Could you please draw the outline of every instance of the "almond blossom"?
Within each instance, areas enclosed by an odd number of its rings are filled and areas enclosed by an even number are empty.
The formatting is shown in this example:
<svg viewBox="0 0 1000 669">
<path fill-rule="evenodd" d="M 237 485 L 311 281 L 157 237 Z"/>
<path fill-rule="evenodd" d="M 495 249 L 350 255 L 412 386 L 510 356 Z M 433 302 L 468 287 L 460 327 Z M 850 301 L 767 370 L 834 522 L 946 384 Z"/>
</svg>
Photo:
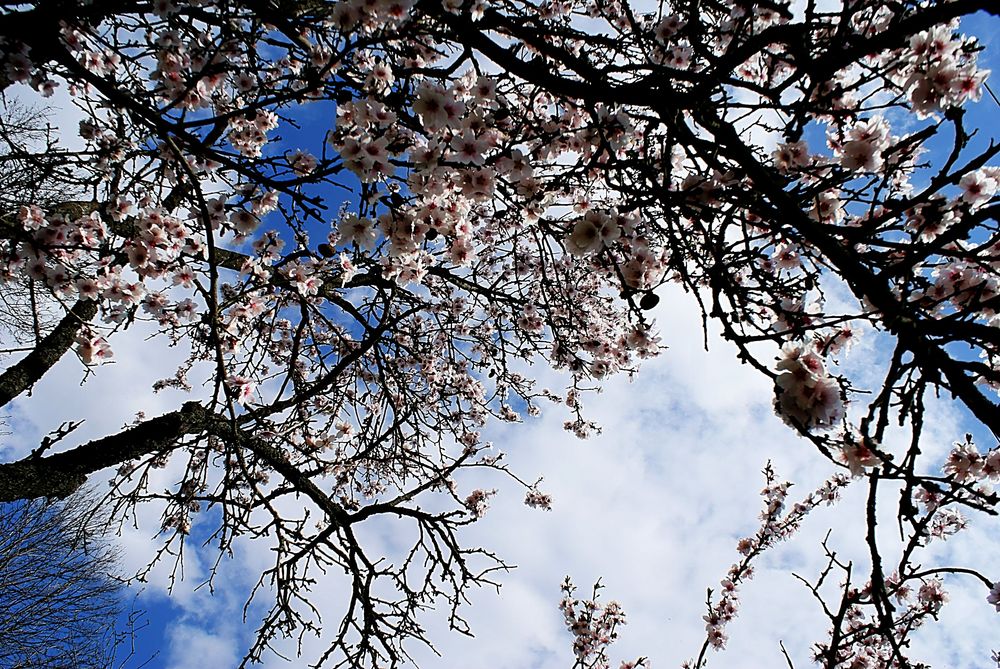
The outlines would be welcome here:
<svg viewBox="0 0 1000 669">
<path fill-rule="evenodd" d="M 835 500 L 849 480 L 862 480 L 878 513 L 843 522 L 869 531 L 870 573 L 847 567 L 832 544 L 819 547 L 839 612 L 813 650 L 823 666 L 909 666 L 910 636 L 944 606 L 953 578 L 976 578 L 994 594 L 994 581 L 921 551 L 996 510 L 1000 450 L 965 439 L 941 459 L 927 443 L 930 397 L 949 397 L 977 434 L 999 434 L 998 152 L 994 127 L 974 127 L 988 101 L 984 48 L 960 23 L 984 3 L 839 1 L 803 11 L 793 3 L 577 2 L 506 3 L 339 0 L 328 5 L 166 0 L 141 6 L 11 3 L 1 19 L 0 86 L 10 99 L 65 90 L 83 118 L 69 130 L 13 115 L 0 143 L 9 171 L 0 270 L 18 340 L 40 355 L 12 356 L 0 377 L 2 403 L 22 401 L 59 358 L 79 358 L 84 379 L 101 374 L 117 338 L 148 330 L 183 353 L 176 369 L 155 385 L 163 412 L 91 441 L 64 445 L 80 469 L 69 482 L 52 454 L 0 464 L 8 498 L 65 496 L 85 476 L 111 466 L 113 505 L 123 515 L 151 503 L 162 517 L 159 560 L 181 555 L 185 535 L 207 531 L 223 557 L 247 540 L 268 547 L 261 588 L 245 593 L 263 613 L 244 662 L 259 662 L 286 637 L 315 631 L 330 666 L 396 666 L 414 643 L 431 643 L 422 610 L 437 605 L 458 630 L 470 590 L 507 566 L 491 546 L 468 547 L 467 524 L 482 521 L 493 492 L 469 483 L 469 474 L 495 473 L 541 510 L 552 503 L 488 442 L 494 424 L 528 422 L 548 404 L 569 433 L 583 439 L 601 432 L 589 411 L 592 393 L 615 374 L 631 374 L 671 343 L 677 296 L 688 295 L 722 348 L 773 382 L 775 411 L 835 477 L 792 506 L 787 485 L 768 474 L 760 531 L 737 542 L 740 559 L 708 602 L 703 650 L 725 647 L 757 554 L 790 535 L 810 508 Z M 605 649 L 624 620 L 617 606 L 573 598 L 570 585 L 562 606 L 579 666 L 606 666 Z M 356 597 L 349 610 L 321 611 L 307 599 L 317 568 L 344 575 Z M 377 554 L 360 526 L 385 517 L 400 525 L 405 562 Z M 552 366 L 566 387 L 546 391 L 524 370 Z M 892 511 L 900 537 L 890 542 L 871 523 Z M 160 490 L 149 473 L 169 466 L 176 475 Z M 43 16 L 53 30 L 19 30 Z"/>
</svg>

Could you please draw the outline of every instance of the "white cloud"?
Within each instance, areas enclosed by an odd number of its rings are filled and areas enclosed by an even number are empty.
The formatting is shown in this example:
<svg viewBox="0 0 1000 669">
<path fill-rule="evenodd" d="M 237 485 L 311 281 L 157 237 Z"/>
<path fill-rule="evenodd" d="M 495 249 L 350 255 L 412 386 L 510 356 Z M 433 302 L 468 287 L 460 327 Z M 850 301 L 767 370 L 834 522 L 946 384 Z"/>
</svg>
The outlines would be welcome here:
<svg viewBox="0 0 1000 669">
<path fill-rule="evenodd" d="M 551 406 L 541 419 L 514 426 L 497 426 L 488 434 L 522 478 L 546 477 L 541 489 L 555 496 L 553 512 L 532 511 L 522 504 L 523 492 L 499 476 L 463 479 L 462 486 L 498 487 L 500 492 L 486 518 L 461 534 L 467 545 L 485 545 L 519 568 L 497 577 L 503 584 L 499 595 L 488 589 L 474 592 L 465 612 L 476 638 L 463 637 L 447 630 L 443 613 L 431 614 L 425 622 L 441 656 L 421 647 L 409 648 L 421 666 L 563 669 L 572 664 L 570 642 L 557 609 L 560 581 L 570 573 L 583 593 L 600 576 L 606 586 L 604 598 L 621 600 L 630 619 L 613 651 L 617 657 L 651 656 L 655 666 L 674 666 L 696 654 L 704 637 L 705 588 L 715 588 L 736 556 L 735 542 L 756 530 L 762 467 L 770 458 L 779 474 L 796 482 L 791 499 L 798 499 L 835 470 L 806 440 L 797 437 L 771 412 L 772 390 L 766 378 L 736 360 L 734 349 L 712 336 L 706 353 L 692 300 L 678 292 L 666 295 L 658 314 L 666 352 L 645 366 L 633 383 L 624 378 L 610 379 L 603 393 L 583 398 L 588 414 L 605 427 L 602 436 L 580 442 L 562 430 L 565 409 Z M 775 548 L 759 562 L 757 576 L 741 589 L 742 611 L 729 627 L 729 650 L 710 657 L 713 666 L 736 668 L 784 665 L 778 642 L 782 640 L 798 666 L 808 666 L 809 646 L 824 637 L 826 623 L 810 594 L 789 572 L 813 579 L 824 564 L 820 543 L 831 527 L 830 545 L 862 570 L 867 562 L 863 533 L 864 483 L 859 483 L 835 507 L 816 510 L 793 540 Z M 41 434 L 63 420 L 87 418 L 75 439 L 80 441 L 116 431 L 140 409 L 153 416 L 176 407 L 180 394 L 152 395 L 149 383 L 170 373 L 185 354 L 140 328 L 113 339 L 118 363 L 101 367 L 82 389 L 80 363 L 68 356 L 15 409 L 14 451 L 27 453 Z M 251 608 L 248 627 L 241 624 L 244 600 L 259 574 L 272 564 L 268 542 L 240 542 L 233 559 L 223 558 L 211 591 L 203 584 L 217 556 L 216 548 L 188 545 L 184 580 L 174 584 L 173 602 L 179 611 L 163 661 L 179 667 L 195 656 L 204 666 L 232 666 L 245 651 L 264 602 Z M 949 581 L 953 602 L 942 612 L 942 622 L 919 632 L 915 646 L 916 656 L 947 667 L 986 662 L 985 640 L 996 638 L 998 617 L 986 603 L 983 585 L 968 578 Z M 926 565 L 948 557 L 1000 574 L 987 519 L 974 519 L 973 530 L 927 550 Z M 929 403 L 925 451 L 941 458 L 962 430 L 963 416 L 944 399 Z M 135 570 L 151 558 L 160 510 L 148 506 L 139 510 L 138 530 L 126 528 L 121 539 L 127 566 Z M 328 625 L 336 624 L 344 602 L 336 573 L 314 585 L 313 598 Z M 399 551 L 389 525 L 361 529 L 372 556 Z M 143 606 L 154 606 L 165 591 L 170 564 L 166 563 L 152 574 Z M 892 542 L 895 496 L 887 494 L 880 524 L 887 542 Z M 542 385 L 558 388 L 563 380 L 542 365 L 532 369 Z M 303 653 L 314 658 L 325 645 L 309 635 L 303 639 Z M 860 359 L 873 361 L 884 353 L 875 346 L 856 350 Z M 180 472 L 167 467 L 155 484 L 165 488 Z M 264 666 L 289 666 L 274 656 Z M 295 654 L 293 641 L 282 650 Z"/>
<path fill-rule="evenodd" d="M 475 639 L 448 632 L 442 613 L 428 616 L 429 635 L 442 657 L 420 647 L 410 648 L 420 665 L 481 667 L 491 669 L 564 668 L 572 664 L 570 641 L 556 607 L 562 578 L 570 573 L 583 593 L 600 576 L 606 586 L 604 597 L 621 601 L 630 619 L 613 651 L 622 659 L 648 654 L 657 666 L 674 666 L 696 654 L 704 637 L 704 589 L 716 586 L 736 557 L 735 542 L 756 530 L 762 467 L 770 458 L 779 474 L 796 482 L 791 499 L 799 498 L 834 471 L 806 440 L 796 437 L 771 411 L 772 390 L 767 379 L 737 361 L 732 348 L 713 337 L 711 351 L 704 352 L 696 312 L 687 296 L 670 294 L 658 314 L 667 351 L 644 368 L 634 382 L 612 378 L 603 393 L 583 398 L 589 415 L 605 427 L 602 436 L 580 442 L 562 430 L 563 410 L 552 406 L 540 420 L 495 428 L 489 435 L 524 479 L 545 475 L 542 489 L 555 497 L 553 512 L 534 511 L 522 505 L 523 492 L 499 477 L 463 480 L 462 485 L 496 487 L 501 491 L 486 518 L 462 533 L 467 545 L 485 545 L 519 568 L 498 578 L 504 584 L 499 595 L 489 589 L 474 592 L 466 611 Z M 810 594 L 788 571 L 813 579 L 823 565 L 820 542 L 832 526 L 831 546 L 864 568 L 863 520 L 864 483 L 854 486 L 838 506 L 816 510 L 793 540 L 777 547 L 758 564 L 757 576 L 742 588 L 742 612 L 729 626 L 729 650 L 711 657 L 714 667 L 782 666 L 780 639 L 799 666 L 808 666 L 809 646 L 824 637 L 825 622 Z M 115 431 L 139 409 L 152 416 L 175 407 L 178 398 L 148 393 L 149 382 L 168 374 L 183 353 L 144 339 L 141 329 L 113 340 L 119 363 L 101 367 L 81 392 L 79 363 L 67 358 L 35 388 L 34 397 L 16 405 L 20 429 L 14 440 L 23 453 L 40 433 L 64 419 L 87 417 L 80 439 Z M 174 602 L 181 614 L 169 633 L 172 645 L 165 657 L 177 667 L 194 656 L 207 666 L 232 666 L 245 650 L 251 630 L 240 623 L 245 596 L 273 556 L 265 542 L 238 544 L 234 559 L 223 558 L 212 591 L 196 588 L 207 576 L 218 552 L 190 544 L 184 581 L 175 584 Z M 954 603 L 943 611 L 943 624 L 920 633 L 916 647 L 920 657 L 936 658 L 948 666 L 984 660 L 988 650 L 968 639 L 994 639 L 997 626 L 981 584 L 966 581 L 968 588 L 952 589 Z M 138 530 L 127 529 L 121 539 L 128 567 L 136 568 L 150 558 L 159 511 L 141 509 Z M 931 549 L 932 554 L 952 548 L 954 556 L 984 559 L 1000 574 L 1000 559 L 993 559 L 987 523 L 977 523 L 968 534 Z M 961 414 L 942 401 L 930 404 L 928 446 L 945 452 L 961 425 Z M 313 587 L 314 599 L 328 624 L 335 623 L 343 602 L 333 573 Z M 395 553 L 388 526 L 362 529 L 372 555 Z M 168 564 L 151 576 L 149 606 L 165 591 Z M 561 378 L 540 365 L 532 370 L 544 386 L 559 387 Z M 303 648 L 307 656 L 323 650 L 323 642 L 307 635 Z M 882 526 L 889 537 L 893 527 L 892 504 L 887 502 Z M 179 472 L 161 470 L 165 487 Z M 260 619 L 260 604 L 251 610 L 250 626 Z M 264 666 L 289 666 L 272 657 Z"/>
<path fill-rule="evenodd" d="M 192 666 L 211 667 L 235 667 L 239 661 L 239 656 L 234 650 L 236 646 L 232 634 L 223 634 L 217 626 L 208 630 L 204 627 L 186 624 L 181 624 L 172 628 L 169 637 L 169 647 L 166 666 L 170 669 L 188 669 Z"/>
</svg>

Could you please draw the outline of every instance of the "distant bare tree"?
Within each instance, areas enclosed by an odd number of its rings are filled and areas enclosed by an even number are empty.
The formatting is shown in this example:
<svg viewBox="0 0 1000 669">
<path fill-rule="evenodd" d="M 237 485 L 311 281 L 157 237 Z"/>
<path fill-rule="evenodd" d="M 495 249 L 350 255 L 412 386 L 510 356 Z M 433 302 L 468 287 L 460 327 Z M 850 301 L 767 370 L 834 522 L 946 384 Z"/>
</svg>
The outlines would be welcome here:
<svg viewBox="0 0 1000 669">
<path fill-rule="evenodd" d="M 124 637 L 115 631 L 114 623 L 124 611 L 124 601 L 120 594 L 121 582 L 116 579 L 117 556 L 110 544 L 99 539 L 99 517 L 92 514 L 93 500 L 85 494 L 78 494 L 59 502 L 49 502 L 39 499 L 0 504 L 0 669 L 54 669 L 58 668 L 101 669 L 117 666 L 116 651 Z"/>
</svg>

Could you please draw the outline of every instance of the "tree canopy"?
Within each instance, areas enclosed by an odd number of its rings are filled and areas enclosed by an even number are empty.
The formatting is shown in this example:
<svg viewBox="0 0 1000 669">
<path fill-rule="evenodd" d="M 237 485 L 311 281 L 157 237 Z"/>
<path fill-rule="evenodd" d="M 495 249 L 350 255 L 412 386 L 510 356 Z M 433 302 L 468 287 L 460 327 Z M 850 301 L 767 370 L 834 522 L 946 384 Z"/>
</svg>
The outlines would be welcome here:
<svg viewBox="0 0 1000 669">
<path fill-rule="evenodd" d="M 610 0 L 183 0 L 5 3 L 0 12 L 0 82 L 6 98 L 68 90 L 81 114 L 79 128 L 51 128 L 8 106 L 0 131 L 5 191 L 0 197 L 0 262 L 7 336 L 18 344 L 0 376 L 0 407 L 18 401 L 62 359 L 76 357 L 88 375 L 115 358 L 115 339 L 142 322 L 191 353 L 158 387 L 191 394 L 175 408 L 83 444 L 58 428 L 28 457 L 0 464 L 0 501 L 67 496 L 100 471 L 114 471 L 109 501 L 120 515 L 145 501 L 162 504 L 163 556 L 172 555 L 201 516 L 223 555 L 243 536 L 273 545 L 273 562 L 253 594 L 274 597 L 245 661 L 259 660 L 276 638 L 315 632 L 320 624 L 308 587 L 316 570 L 343 571 L 351 586 L 338 621 L 325 620 L 323 666 L 396 666 L 405 660 L 408 642 L 425 639 L 421 610 L 444 605 L 460 631 L 465 593 L 505 567 L 502 555 L 463 542 L 462 527 L 484 516 L 492 491 L 461 487 L 462 470 L 495 468 L 523 485 L 526 505 L 547 508 L 552 501 L 539 484 L 523 480 L 481 436 L 489 421 L 516 422 L 557 401 L 573 412 L 565 429 L 582 438 L 595 431 L 581 399 L 611 374 L 630 373 L 661 350 L 651 312 L 665 283 L 679 284 L 720 327 L 740 359 L 774 381 L 774 411 L 838 471 L 805 502 L 786 508 L 787 486 L 769 473 L 761 531 L 747 540 L 727 581 L 735 589 L 753 559 L 856 477 L 868 486 L 869 573 L 859 575 L 830 555 L 829 573 L 845 581 L 839 601 L 825 604 L 831 633 L 815 647 L 821 667 L 914 666 L 906 657 L 909 635 L 943 603 L 941 575 L 961 573 L 980 582 L 995 604 L 1000 588 L 970 565 L 920 565 L 920 548 L 965 526 L 962 510 L 996 515 L 1000 474 L 1000 316 L 1000 171 L 995 128 L 970 127 L 965 107 L 991 93 L 976 58 L 983 46 L 959 26 L 966 15 L 1000 16 L 995 0 L 691 1 L 644 3 Z M 925 397 L 951 396 L 993 442 L 981 445 L 962 435 L 945 463 L 921 457 Z M 573 600 L 569 583 L 563 607 L 581 666 L 602 666 L 618 612 Z M 858 388 L 843 370 L 853 342 L 864 335 L 890 347 L 879 388 Z M 393 565 L 368 549 L 358 527 L 381 517 L 410 526 L 413 543 Z M 708 607 L 705 649 L 722 646 L 736 600 L 725 591 Z M 875 532 L 877 504 L 896 504 L 901 547 L 885 548 Z M 569 375 L 562 392 L 537 387 L 527 365 L 544 362 Z M 181 473 L 169 491 L 149 487 L 149 472 L 170 465 Z M 886 443 L 894 424 L 909 434 L 904 448 Z"/>
</svg>

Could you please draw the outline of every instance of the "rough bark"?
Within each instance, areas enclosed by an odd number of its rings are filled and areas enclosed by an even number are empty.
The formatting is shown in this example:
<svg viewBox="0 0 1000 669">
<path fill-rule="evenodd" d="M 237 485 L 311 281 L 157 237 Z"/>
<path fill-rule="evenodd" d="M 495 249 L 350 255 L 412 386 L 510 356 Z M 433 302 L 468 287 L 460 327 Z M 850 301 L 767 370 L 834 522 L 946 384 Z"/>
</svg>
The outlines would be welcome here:
<svg viewBox="0 0 1000 669">
<path fill-rule="evenodd" d="M 0 465 L 0 502 L 43 497 L 64 498 L 79 488 L 90 474 L 158 451 L 175 447 L 180 437 L 202 431 L 211 420 L 211 414 L 197 402 L 188 402 L 181 409 L 146 421 L 113 435 L 97 439 L 69 450 L 43 457 L 35 455 L 15 462 Z"/>
<path fill-rule="evenodd" d="M 21 360 L 0 374 L 0 407 L 7 404 L 42 378 L 73 344 L 80 329 L 96 315 L 98 309 L 97 302 L 90 300 L 82 299 L 77 301 L 52 332 L 42 338 L 36 347 Z"/>
</svg>

